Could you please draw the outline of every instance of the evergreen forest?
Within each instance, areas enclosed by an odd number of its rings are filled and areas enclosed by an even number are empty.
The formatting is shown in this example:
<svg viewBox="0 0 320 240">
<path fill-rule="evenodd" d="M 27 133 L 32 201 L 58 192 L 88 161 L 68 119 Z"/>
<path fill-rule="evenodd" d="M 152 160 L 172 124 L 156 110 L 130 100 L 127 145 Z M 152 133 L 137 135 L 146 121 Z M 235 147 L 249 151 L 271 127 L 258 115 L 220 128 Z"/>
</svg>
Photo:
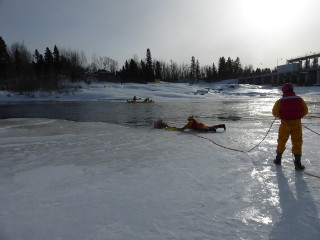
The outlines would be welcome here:
<svg viewBox="0 0 320 240">
<path fill-rule="evenodd" d="M 48 46 L 42 53 L 36 48 L 32 54 L 23 43 L 13 43 L 9 48 L 6 44 L 5 40 L 0 36 L 0 90 L 16 92 L 30 92 L 39 90 L 46 91 L 68 88 L 69 83 L 85 81 L 89 83 L 93 80 L 101 81 L 126 82 L 146 83 L 158 80 L 170 82 L 174 82 L 186 80 L 213 82 L 227 79 L 231 79 L 272 73 L 270 69 L 253 69 L 252 65 L 242 67 L 239 56 L 235 59 L 219 57 L 217 67 L 213 62 L 212 65 L 201 66 L 198 60 L 193 56 L 191 56 L 190 64 L 179 64 L 171 60 L 167 62 L 152 59 L 151 50 L 148 48 L 144 59 L 140 60 L 136 57 L 126 60 L 124 66 L 119 68 L 117 61 L 109 57 L 99 57 L 93 56 L 91 63 L 88 63 L 85 53 L 74 50 L 66 49 L 60 49 L 55 45 L 51 50 Z"/>
</svg>

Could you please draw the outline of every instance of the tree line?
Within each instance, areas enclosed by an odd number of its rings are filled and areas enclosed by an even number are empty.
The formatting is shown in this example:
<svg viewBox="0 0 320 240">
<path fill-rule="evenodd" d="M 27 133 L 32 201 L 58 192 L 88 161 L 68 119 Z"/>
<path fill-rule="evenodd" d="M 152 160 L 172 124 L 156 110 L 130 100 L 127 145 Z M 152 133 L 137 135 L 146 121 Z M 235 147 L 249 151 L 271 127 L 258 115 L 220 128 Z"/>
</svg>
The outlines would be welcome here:
<svg viewBox="0 0 320 240">
<path fill-rule="evenodd" d="M 136 57 L 127 60 L 122 68 L 118 69 L 118 62 L 108 57 L 101 57 L 93 56 L 90 64 L 88 64 L 85 54 L 74 50 L 66 49 L 60 49 L 55 45 L 52 50 L 48 46 L 41 54 L 37 48 L 32 54 L 23 43 L 14 43 L 8 48 L 3 38 L 0 35 L 0 90 L 17 91 L 53 90 L 65 88 L 67 83 L 83 81 L 90 79 L 91 73 L 103 70 L 108 76 L 108 81 L 125 82 L 134 82 L 141 83 L 154 82 L 156 78 L 163 81 L 174 82 L 183 79 L 201 80 L 211 82 L 227 79 L 258 75 L 271 73 L 271 69 L 253 69 L 252 65 L 242 67 L 239 57 L 234 60 L 230 58 L 220 57 L 216 67 L 214 63 L 210 66 L 200 66 L 199 61 L 192 55 L 190 64 L 178 64 L 172 60 L 168 63 L 164 61 L 154 60 L 152 58 L 151 51 L 148 47 L 145 59 L 140 60 Z"/>
<path fill-rule="evenodd" d="M 52 51 L 47 47 L 42 55 L 36 48 L 33 54 L 29 51 L 23 43 L 13 43 L 9 49 L 7 47 L 5 42 L 1 36 L 0 38 L 0 90 L 19 91 L 50 90 L 62 88 L 61 84 L 63 79 L 69 79 L 72 81 L 77 81 L 82 77 L 85 71 L 86 58 L 84 53 L 76 51 L 64 49 L 60 50 L 55 45 Z"/>
<path fill-rule="evenodd" d="M 217 68 L 213 62 L 211 66 L 201 66 L 198 60 L 192 55 L 190 64 L 178 64 L 171 59 L 169 63 L 163 62 L 165 61 L 152 60 L 150 49 L 147 49 L 145 61 L 143 60 L 138 61 L 137 59 L 133 58 L 126 60 L 125 64 L 119 72 L 121 80 L 140 82 L 145 82 L 154 81 L 154 79 L 170 82 L 175 82 L 180 79 L 202 80 L 208 82 L 213 82 L 228 79 L 253 76 L 257 75 L 268 74 L 272 72 L 269 68 L 262 69 L 258 68 L 254 70 L 253 65 L 242 67 L 239 56 L 234 60 L 230 58 L 220 57 Z"/>
</svg>

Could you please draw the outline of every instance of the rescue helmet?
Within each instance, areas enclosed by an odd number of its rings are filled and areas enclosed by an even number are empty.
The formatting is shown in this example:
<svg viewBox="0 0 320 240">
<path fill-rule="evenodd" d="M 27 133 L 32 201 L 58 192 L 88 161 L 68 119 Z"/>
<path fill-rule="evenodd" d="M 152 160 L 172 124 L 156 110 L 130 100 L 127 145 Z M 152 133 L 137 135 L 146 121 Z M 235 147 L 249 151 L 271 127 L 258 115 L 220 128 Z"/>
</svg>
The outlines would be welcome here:
<svg viewBox="0 0 320 240">
<path fill-rule="evenodd" d="M 191 114 L 188 118 L 188 122 L 189 121 L 193 119 L 193 116 Z"/>
<path fill-rule="evenodd" d="M 293 91 L 293 85 L 290 83 L 285 83 L 282 87 L 282 89 L 281 89 L 283 93 L 284 93 L 288 92 Z"/>
</svg>

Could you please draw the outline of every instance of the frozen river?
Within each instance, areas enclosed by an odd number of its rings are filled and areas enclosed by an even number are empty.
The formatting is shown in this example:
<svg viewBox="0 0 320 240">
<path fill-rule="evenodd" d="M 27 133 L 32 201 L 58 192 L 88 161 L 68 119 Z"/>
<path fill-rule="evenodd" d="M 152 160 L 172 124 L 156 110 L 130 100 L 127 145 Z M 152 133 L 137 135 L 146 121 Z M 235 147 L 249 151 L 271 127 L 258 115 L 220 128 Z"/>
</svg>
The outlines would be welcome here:
<svg viewBox="0 0 320 240">
<path fill-rule="evenodd" d="M 276 98 L 241 98 L 237 99 L 220 99 L 212 101 L 175 102 L 144 104 L 129 104 L 125 102 L 115 101 L 97 101 L 47 102 L 43 101 L 37 102 L 22 102 L 8 103 L 0 105 L 0 118 L 38 118 L 61 119 L 69 120 L 79 122 L 100 122 L 111 123 L 126 126 L 134 126 L 141 127 L 150 126 L 154 120 L 161 118 L 172 124 L 183 125 L 186 121 L 186 117 L 192 114 L 204 122 L 210 125 L 219 122 L 231 121 L 260 120 L 260 121 L 272 119 L 271 111 Z M 317 96 L 306 98 L 310 113 L 305 119 L 320 118 L 320 102 Z"/>
</svg>

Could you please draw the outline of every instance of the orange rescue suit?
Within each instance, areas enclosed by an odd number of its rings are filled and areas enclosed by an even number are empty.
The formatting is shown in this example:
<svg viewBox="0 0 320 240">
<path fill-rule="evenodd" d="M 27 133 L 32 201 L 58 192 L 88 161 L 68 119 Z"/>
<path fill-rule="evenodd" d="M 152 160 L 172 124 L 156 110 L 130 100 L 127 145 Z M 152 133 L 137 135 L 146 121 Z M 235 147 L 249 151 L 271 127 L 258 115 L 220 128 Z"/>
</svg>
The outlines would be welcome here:
<svg viewBox="0 0 320 240">
<path fill-rule="evenodd" d="M 203 130 L 208 128 L 205 124 L 197 121 L 198 120 L 192 119 L 182 128 L 184 129 L 188 129 Z"/>
<path fill-rule="evenodd" d="M 272 112 L 275 117 L 281 119 L 281 123 L 279 128 L 278 137 L 278 141 L 277 152 L 282 153 L 286 150 L 286 144 L 290 135 L 291 135 L 292 147 L 292 154 L 302 154 L 302 145 L 303 141 L 302 138 L 302 127 L 301 120 L 308 112 L 308 108 L 304 100 L 300 97 L 295 95 L 293 91 L 292 92 L 284 93 L 282 98 L 276 101 L 273 108 Z"/>
</svg>

